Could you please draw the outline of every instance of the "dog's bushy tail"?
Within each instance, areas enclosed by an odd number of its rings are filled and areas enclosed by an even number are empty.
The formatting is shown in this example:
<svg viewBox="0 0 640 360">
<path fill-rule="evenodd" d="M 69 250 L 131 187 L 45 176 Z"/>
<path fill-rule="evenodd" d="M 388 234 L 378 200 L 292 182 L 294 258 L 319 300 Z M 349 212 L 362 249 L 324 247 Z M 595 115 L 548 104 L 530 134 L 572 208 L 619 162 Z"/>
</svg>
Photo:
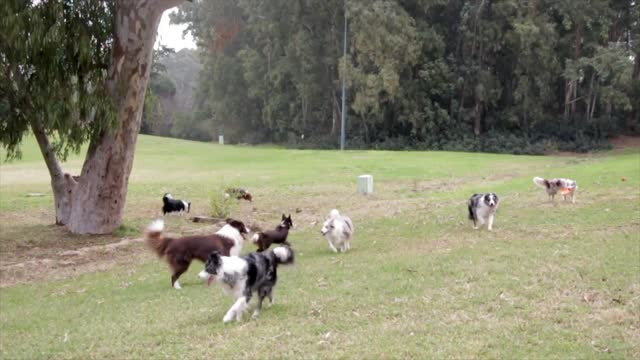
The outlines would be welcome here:
<svg viewBox="0 0 640 360">
<path fill-rule="evenodd" d="M 276 263 L 279 264 L 285 264 L 283 265 L 292 264 L 294 261 L 294 253 L 292 248 L 288 246 L 277 246 L 279 247 L 275 247 L 272 251 L 274 254 L 276 259 Z"/>
<path fill-rule="evenodd" d="M 160 219 L 154 221 L 146 228 L 145 233 L 145 240 L 148 246 L 160 257 L 164 256 L 167 247 L 169 243 L 170 239 L 162 236 L 162 234 L 164 227 L 164 221 Z"/>
<path fill-rule="evenodd" d="M 534 177 L 533 179 L 533 183 L 542 188 L 548 188 L 548 182 L 544 178 L 538 177 Z"/>
</svg>

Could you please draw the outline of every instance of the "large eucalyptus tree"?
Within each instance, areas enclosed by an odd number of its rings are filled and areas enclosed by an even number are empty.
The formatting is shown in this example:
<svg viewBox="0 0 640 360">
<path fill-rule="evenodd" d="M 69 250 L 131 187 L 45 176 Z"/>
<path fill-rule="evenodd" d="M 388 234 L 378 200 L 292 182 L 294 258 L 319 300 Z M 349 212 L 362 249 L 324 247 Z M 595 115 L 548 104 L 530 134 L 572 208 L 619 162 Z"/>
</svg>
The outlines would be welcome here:
<svg viewBox="0 0 640 360">
<path fill-rule="evenodd" d="M 3 0 L 0 9 L 0 140 L 10 157 L 18 155 L 21 141 L 31 130 L 35 136 L 50 174 L 55 203 L 56 223 L 67 227 L 71 232 L 81 234 L 99 234 L 111 232 L 121 224 L 137 138 L 140 128 L 143 104 L 151 67 L 153 48 L 161 16 L 165 10 L 180 4 L 183 0 Z M 89 145 L 80 175 L 75 176 L 64 171 L 60 163 L 70 151 L 77 150 L 87 141 Z"/>
</svg>

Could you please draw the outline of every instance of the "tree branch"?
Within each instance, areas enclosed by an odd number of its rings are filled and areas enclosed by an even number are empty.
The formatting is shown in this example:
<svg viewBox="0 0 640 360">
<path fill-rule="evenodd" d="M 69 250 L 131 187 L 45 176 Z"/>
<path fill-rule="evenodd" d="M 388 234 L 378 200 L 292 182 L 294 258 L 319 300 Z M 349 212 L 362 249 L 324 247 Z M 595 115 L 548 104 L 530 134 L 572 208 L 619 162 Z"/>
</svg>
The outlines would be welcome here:
<svg viewBox="0 0 640 360">
<path fill-rule="evenodd" d="M 42 124 L 34 120 L 33 119 L 30 123 L 33 132 L 35 136 L 40 149 L 53 182 L 54 181 L 62 181 L 64 173 L 60 164 L 55 154 L 55 151 L 43 128 Z"/>
</svg>

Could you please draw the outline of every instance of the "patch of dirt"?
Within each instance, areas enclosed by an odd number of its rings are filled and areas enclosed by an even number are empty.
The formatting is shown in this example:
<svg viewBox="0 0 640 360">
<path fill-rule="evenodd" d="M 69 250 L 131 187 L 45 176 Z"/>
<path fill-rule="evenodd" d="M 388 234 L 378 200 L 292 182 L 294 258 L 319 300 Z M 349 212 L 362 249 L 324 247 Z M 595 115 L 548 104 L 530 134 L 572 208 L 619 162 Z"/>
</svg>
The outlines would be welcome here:
<svg viewBox="0 0 640 360">
<path fill-rule="evenodd" d="M 78 248 L 74 250 L 61 250 L 52 257 L 32 259 L 26 261 L 0 265 L 0 289 L 18 284 L 44 280 L 48 281 L 65 279 L 85 273 L 108 270 L 119 264 L 130 263 L 143 254 L 142 238 L 136 239 L 124 239 L 118 242 L 101 245 L 95 245 Z"/>
<path fill-rule="evenodd" d="M 122 238 L 111 236 L 80 236 L 70 235 L 63 227 L 50 224 L 52 214 L 46 211 L 26 219 L 15 213 L 5 213 L 0 215 L 0 223 L 2 223 L 0 247 L 0 288 L 10 287 L 19 284 L 44 281 L 61 280 L 78 276 L 82 274 L 109 270 L 116 266 L 140 262 L 141 258 L 151 259 L 156 257 L 145 247 L 142 237 Z M 215 232 L 219 228 L 219 224 L 194 224 L 185 216 L 172 216 L 165 219 L 168 224 L 167 234 L 184 235 Z"/>
</svg>

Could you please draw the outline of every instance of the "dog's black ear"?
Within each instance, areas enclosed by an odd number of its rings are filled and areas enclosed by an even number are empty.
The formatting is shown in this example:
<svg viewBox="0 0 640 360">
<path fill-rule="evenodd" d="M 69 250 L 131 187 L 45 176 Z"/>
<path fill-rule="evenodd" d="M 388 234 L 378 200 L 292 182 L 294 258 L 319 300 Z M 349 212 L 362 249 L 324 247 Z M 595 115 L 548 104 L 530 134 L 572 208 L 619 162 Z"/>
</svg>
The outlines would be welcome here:
<svg viewBox="0 0 640 360">
<path fill-rule="evenodd" d="M 282 214 L 282 220 L 286 220 L 286 218 L 285 214 Z"/>
<path fill-rule="evenodd" d="M 224 221 L 228 224 L 231 224 L 233 221 L 233 219 L 229 218 L 228 218 Z"/>
<path fill-rule="evenodd" d="M 216 250 L 215 250 L 210 253 L 208 258 L 211 259 L 215 259 L 220 256 L 220 252 Z"/>
</svg>

